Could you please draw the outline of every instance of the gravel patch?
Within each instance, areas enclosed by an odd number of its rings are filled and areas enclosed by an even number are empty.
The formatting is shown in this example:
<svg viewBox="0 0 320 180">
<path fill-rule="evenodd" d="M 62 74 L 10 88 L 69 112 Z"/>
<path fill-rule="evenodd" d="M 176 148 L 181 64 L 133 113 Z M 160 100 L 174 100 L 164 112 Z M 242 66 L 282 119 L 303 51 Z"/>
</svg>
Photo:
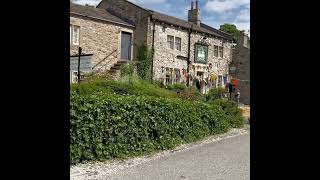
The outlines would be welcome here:
<svg viewBox="0 0 320 180">
<path fill-rule="evenodd" d="M 130 159 L 126 160 L 114 160 L 110 161 L 93 163 L 79 164 L 70 168 L 70 180 L 93 180 L 102 179 L 113 174 L 134 166 L 158 159 L 163 157 L 167 157 L 175 153 L 189 150 L 196 147 L 202 146 L 206 144 L 219 141 L 223 139 L 231 138 L 237 136 L 250 133 L 250 126 L 246 124 L 243 128 L 239 129 L 232 129 L 228 132 L 224 134 L 210 136 L 198 142 L 187 144 L 181 145 L 176 148 L 172 150 L 163 151 L 152 155 L 143 156 Z"/>
</svg>

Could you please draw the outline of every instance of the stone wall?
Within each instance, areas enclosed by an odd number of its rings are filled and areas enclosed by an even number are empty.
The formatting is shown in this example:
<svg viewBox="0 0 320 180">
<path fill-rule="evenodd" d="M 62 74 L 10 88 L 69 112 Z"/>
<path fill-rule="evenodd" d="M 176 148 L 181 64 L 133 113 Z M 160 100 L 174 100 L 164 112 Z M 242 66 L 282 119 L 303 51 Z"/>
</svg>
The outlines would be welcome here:
<svg viewBox="0 0 320 180">
<path fill-rule="evenodd" d="M 242 43 L 239 43 L 233 53 L 233 61 L 237 68 L 237 74 L 234 76 L 239 79 L 240 79 L 238 87 L 237 87 L 240 91 L 240 102 L 246 104 L 250 104 L 250 82 L 246 82 L 242 80 L 250 80 L 250 49 L 246 47 L 242 46 Z"/>
<path fill-rule="evenodd" d="M 147 43 L 148 39 L 147 40 L 147 35 L 149 31 L 148 26 L 149 28 L 150 16 L 149 12 L 142 9 L 137 6 L 134 5 L 129 2 L 122 0 L 104 0 L 96 7 L 99 8 L 105 9 L 112 14 L 125 20 L 126 21 L 135 25 L 134 34 L 134 43 L 133 58 L 135 59 L 136 56 L 138 51 L 137 50 L 140 45 L 145 44 Z"/>
<path fill-rule="evenodd" d="M 105 71 L 110 69 L 120 58 L 120 45 L 121 31 L 132 32 L 132 29 L 126 27 L 111 23 L 75 15 L 70 15 L 70 24 L 80 26 L 80 45 L 82 48 L 83 53 L 88 54 L 93 54 L 92 62 L 92 66 L 94 71 Z M 78 46 L 70 45 L 70 55 L 78 54 Z"/>
<path fill-rule="evenodd" d="M 165 25 L 168 27 L 164 28 L 163 29 L 164 25 L 165 24 L 158 23 L 157 21 L 155 28 L 154 51 L 154 69 L 153 67 L 154 75 L 154 79 L 158 80 L 165 77 L 165 70 L 162 74 L 162 67 L 167 68 L 165 67 L 171 68 L 175 68 L 180 70 L 181 77 L 182 77 L 180 82 L 186 82 L 186 77 L 183 76 L 183 69 L 187 70 L 187 59 L 177 58 L 177 56 L 181 56 L 186 57 L 188 56 L 188 31 L 183 29 L 179 29 L 178 27 L 174 27 L 169 25 Z M 167 36 L 170 35 L 176 37 L 181 38 L 181 51 L 175 49 L 173 50 L 168 47 L 167 42 Z M 153 37 L 151 36 L 150 40 Z"/>
</svg>

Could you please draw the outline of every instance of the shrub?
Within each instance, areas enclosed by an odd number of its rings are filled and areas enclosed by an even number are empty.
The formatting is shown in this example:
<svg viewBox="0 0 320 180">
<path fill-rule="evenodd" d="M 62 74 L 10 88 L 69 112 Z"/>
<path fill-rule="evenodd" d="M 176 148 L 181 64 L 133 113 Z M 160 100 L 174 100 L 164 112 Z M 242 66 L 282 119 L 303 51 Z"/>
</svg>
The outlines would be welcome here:
<svg viewBox="0 0 320 180">
<path fill-rule="evenodd" d="M 144 80 L 151 81 L 151 76 L 152 78 L 151 71 L 153 56 L 153 50 L 148 49 L 148 47 L 147 46 L 143 44 L 144 45 L 139 46 L 137 55 L 137 59 L 138 63 L 136 64 L 137 66 L 137 73 L 140 78 Z"/>
<path fill-rule="evenodd" d="M 184 91 L 180 93 L 180 98 L 181 98 L 185 100 L 194 101 L 203 101 L 205 100 L 204 95 L 201 94 L 199 90 L 195 87 L 186 87 Z"/>
<path fill-rule="evenodd" d="M 128 76 L 133 76 L 134 74 L 135 68 L 133 64 L 131 63 L 127 63 L 129 64 L 125 64 L 121 65 L 120 70 L 121 77 Z"/>
<path fill-rule="evenodd" d="M 237 128 L 242 127 L 242 126 L 244 123 L 244 118 L 242 115 L 242 110 L 239 108 L 237 103 L 233 101 L 230 101 L 222 99 L 218 99 L 214 101 L 213 100 L 212 104 L 216 105 L 222 108 L 222 109 L 226 114 L 228 118 L 229 124 L 232 126 L 230 127 Z"/>
<path fill-rule="evenodd" d="M 177 83 L 179 84 L 175 84 L 169 85 L 168 84 L 167 89 L 172 90 L 177 90 L 182 91 L 186 89 L 186 85 L 184 84 L 183 84 Z"/>
<path fill-rule="evenodd" d="M 108 80 L 97 80 L 93 82 L 80 84 L 80 85 L 76 84 L 72 85 L 71 91 L 75 91 L 80 94 L 92 94 L 96 92 L 103 92 L 121 95 L 141 95 L 158 97 L 173 98 L 178 98 L 178 95 L 175 93 L 165 89 L 159 87 L 159 85 L 155 83 L 153 84 L 135 77 L 127 76 L 126 77 L 122 77 L 120 81 Z"/>
<path fill-rule="evenodd" d="M 98 92 L 94 94 L 84 96 L 72 91 L 70 102 L 70 122 L 71 126 L 70 131 L 70 160 L 72 164 L 88 161 L 130 157 L 147 153 L 154 151 L 169 149 L 174 147 L 179 144 L 187 142 L 191 142 L 212 134 L 221 133 L 226 132 L 230 126 L 230 119 L 221 107 L 216 104 L 209 104 L 198 102 L 185 101 L 177 98 L 173 98 L 169 99 L 143 96 L 129 96 L 109 95 L 104 93 Z"/>
<path fill-rule="evenodd" d="M 223 98 L 224 96 L 227 92 L 225 88 L 224 88 L 218 87 L 220 88 L 216 88 L 210 89 L 210 90 L 206 97 L 206 100 L 209 102 L 214 101 L 214 100 Z"/>
</svg>

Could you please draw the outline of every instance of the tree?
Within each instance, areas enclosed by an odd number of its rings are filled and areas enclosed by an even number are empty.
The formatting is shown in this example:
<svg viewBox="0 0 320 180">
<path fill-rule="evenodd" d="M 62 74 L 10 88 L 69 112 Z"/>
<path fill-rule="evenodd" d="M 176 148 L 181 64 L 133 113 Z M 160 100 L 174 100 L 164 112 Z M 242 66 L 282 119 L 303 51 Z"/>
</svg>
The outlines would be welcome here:
<svg viewBox="0 0 320 180">
<path fill-rule="evenodd" d="M 238 39 L 241 35 L 241 33 L 234 24 L 230 24 L 226 23 L 227 24 L 220 25 L 220 31 L 221 31 L 231 34 L 234 38 Z"/>
</svg>

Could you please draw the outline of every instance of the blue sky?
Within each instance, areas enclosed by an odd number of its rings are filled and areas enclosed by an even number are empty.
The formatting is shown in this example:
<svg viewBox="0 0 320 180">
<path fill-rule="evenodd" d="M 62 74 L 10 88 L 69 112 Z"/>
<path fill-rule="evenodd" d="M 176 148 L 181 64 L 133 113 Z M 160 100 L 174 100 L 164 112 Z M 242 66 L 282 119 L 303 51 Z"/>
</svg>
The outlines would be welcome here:
<svg viewBox="0 0 320 180">
<path fill-rule="evenodd" d="M 236 25 L 238 29 L 247 31 L 250 30 L 250 0 L 199 0 L 199 6 L 200 4 L 202 22 L 212 26 L 219 29 L 220 25 L 226 23 L 231 23 Z M 190 9 L 192 0 L 128 0 L 145 8 L 160 12 L 186 20 L 189 8 Z M 96 5 L 102 0 L 74 0 L 79 4 L 85 4 Z"/>
</svg>

